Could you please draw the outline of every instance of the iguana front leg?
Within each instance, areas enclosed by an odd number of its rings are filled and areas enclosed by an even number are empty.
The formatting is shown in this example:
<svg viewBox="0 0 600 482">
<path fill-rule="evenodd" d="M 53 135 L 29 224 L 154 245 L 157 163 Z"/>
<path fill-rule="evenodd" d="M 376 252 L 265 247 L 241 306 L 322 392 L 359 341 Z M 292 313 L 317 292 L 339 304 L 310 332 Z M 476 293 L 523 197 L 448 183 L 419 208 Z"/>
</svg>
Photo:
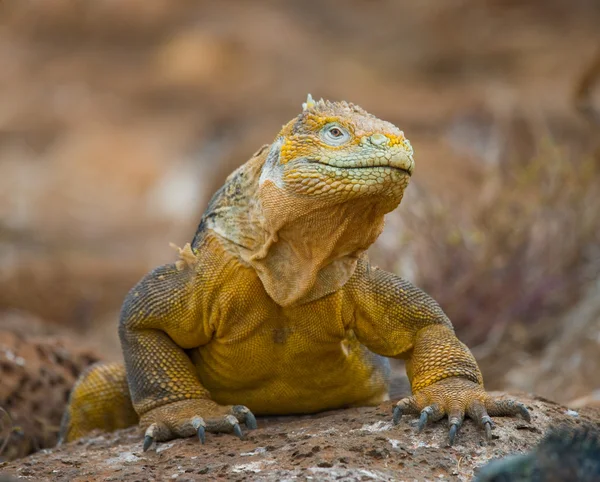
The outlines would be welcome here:
<svg viewBox="0 0 600 482">
<path fill-rule="evenodd" d="M 192 362 L 184 350 L 198 347 L 210 342 L 214 329 L 204 318 L 200 301 L 201 285 L 198 265 L 187 266 L 167 265 L 154 270 L 130 291 L 123 305 L 119 330 L 133 406 L 140 417 L 140 425 L 146 429 L 144 450 L 148 449 L 153 441 L 162 441 L 178 437 L 188 437 L 196 434 L 204 444 L 206 431 L 219 432 L 232 432 L 242 437 L 239 422 L 244 422 L 248 428 L 256 428 L 256 420 L 250 410 L 243 406 L 221 406 L 211 400 L 209 392 L 201 385 Z"/>
<path fill-rule="evenodd" d="M 492 421 L 490 416 L 508 416 L 521 415 L 525 420 L 530 421 L 530 415 L 522 403 L 512 400 L 495 399 L 485 392 L 481 373 L 473 356 L 467 347 L 457 339 L 450 321 L 435 301 L 422 291 L 403 279 L 381 270 L 369 268 L 366 261 L 360 261 L 354 275 L 344 289 L 356 308 L 353 328 L 359 340 L 370 349 L 380 355 L 407 360 L 407 374 L 411 384 L 413 395 L 398 402 L 393 411 L 393 421 L 397 424 L 403 414 L 421 415 L 418 426 L 421 431 L 427 423 L 440 420 L 447 415 L 449 423 L 449 441 L 452 445 L 466 414 L 485 430 L 487 439 L 491 438 Z"/>
</svg>

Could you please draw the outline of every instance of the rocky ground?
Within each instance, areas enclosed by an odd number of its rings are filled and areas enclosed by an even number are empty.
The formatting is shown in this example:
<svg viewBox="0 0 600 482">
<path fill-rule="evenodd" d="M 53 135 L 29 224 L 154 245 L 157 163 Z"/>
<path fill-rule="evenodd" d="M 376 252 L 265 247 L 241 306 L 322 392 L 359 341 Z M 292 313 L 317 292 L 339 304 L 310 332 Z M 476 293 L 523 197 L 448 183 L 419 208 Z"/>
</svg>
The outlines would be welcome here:
<svg viewBox="0 0 600 482">
<path fill-rule="evenodd" d="M 416 420 L 406 417 L 398 427 L 391 424 L 391 401 L 374 408 L 359 408 L 334 411 L 313 416 L 259 419 L 259 429 L 247 433 L 244 441 L 227 434 L 210 435 L 203 446 L 196 439 L 178 440 L 159 444 L 145 453 L 141 450 L 142 435 L 137 427 L 108 434 L 98 434 L 61 447 L 41 451 L 24 459 L 0 465 L 0 474 L 11 475 L 23 480 L 72 482 L 94 480 L 122 482 L 169 480 L 185 481 L 223 479 L 228 480 L 345 480 L 349 481 L 430 480 L 469 481 L 487 461 L 513 453 L 528 451 L 539 441 L 548 427 L 563 424 L 574 425 L 588 422 L 600 426 L 600 409 L 585 409 L 575 412 L 547 400 L 520 396 L 532 413 L 531 424 L 518 419 L 497 418 L 492 442 L 485 442 L 479 429 L 470 421 L 465 422 L 454 447 L 448 447 L 445 427 L 440 424 L 427 428 L 419 435 L 415 430 Z"/>
<path fill-rule="evenodd" d="M 0 316 L 0 462 L 24 456 L 41 448 L 56 445 L 58 429 L 69 393 L 79 375 L 86 367 L 100 359 L 100 355 L 85 347 L 81 340 L 65 336 L 64 330 L 46 324 L 32 316 L 14 312 Z"/>
</svg>

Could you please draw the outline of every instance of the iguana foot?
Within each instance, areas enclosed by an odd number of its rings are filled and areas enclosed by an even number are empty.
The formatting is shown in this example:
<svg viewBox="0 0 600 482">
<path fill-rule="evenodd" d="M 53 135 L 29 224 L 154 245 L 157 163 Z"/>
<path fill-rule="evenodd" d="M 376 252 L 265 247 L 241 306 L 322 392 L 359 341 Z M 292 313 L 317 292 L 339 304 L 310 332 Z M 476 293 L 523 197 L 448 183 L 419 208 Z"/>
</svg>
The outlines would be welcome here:
<svg viewBox="0 0 600 482">
<path fill-rule="evenodd" d="M 520 402 L 508 399 L 496 399 L 487 394 L 481 385 L 462 378 L 453 377 L 442 380 L 420 390 L 412 396 L 400 400 L 393 409 L 393 423 L 398 424 L 403 414 L 411 414 L 420 415 L 418 429 L 420 433 L 428 422 L 435 422 L 447 415 L 449 426 L 449 444 L 453 445 L 457 433 L 464 419 L 465 414 L 475 421 L 485 432 L 487 440 L 491 440 L 494 424 L 490 416 L 514 416 L 519 415 L 528 422 L 531 418 L 527 408 Z"/>
<path fill-rule="evenodd" d="M 248 408 L 242 405 L 228 406 L 219 405 L 210 400 L 203 399 L 201 400 L 185 400 L 171 403 L 151 410 L 142 416 L 139 424 L 146 428 L 142 451 L 147 451 L 154 442 L 166 441 L 175 438 L 182 438 L 196 435 L 204 445 L 205 437 L 206 432 L 215 433 L 219 432 L 232 433 L 243 439 L 243 433 L 239 423 L 244 423 L 249 430 L 257 428 L 256 418 Z"/>
</svg>

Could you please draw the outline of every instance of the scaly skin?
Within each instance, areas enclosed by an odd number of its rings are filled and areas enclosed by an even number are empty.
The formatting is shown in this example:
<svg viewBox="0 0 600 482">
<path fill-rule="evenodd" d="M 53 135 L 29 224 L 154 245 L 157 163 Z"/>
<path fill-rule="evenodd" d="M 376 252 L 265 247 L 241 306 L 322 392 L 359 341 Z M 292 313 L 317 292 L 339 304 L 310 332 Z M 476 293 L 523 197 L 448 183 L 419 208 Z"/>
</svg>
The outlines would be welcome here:
<svg viewBox="0 0 600 482">
<path fill-rule="evenodd" d="M 414 396 L 399 401 L 393 413 L 396 424 L 403 413 L 420 414 L 419 427 L 448 415 L 451 444 L 466 413 L 477 421 L 491 437 L 491 415 L 529 415 L 523 404 L 510 400 L 495 400 L 485 392 L 479 367 L 466 346 L 457 339 L 449 319 L 431 297 L 399 277 L 370 266 L 365 252 L 383 230 L 384 215 L 397 207 L 414 169 L 413 150 L 401 130 L 348 103 L 315 102 L 309 97 L 302 113 L 283 127 L 273 144 L 260 149 L 249 161 L 232 174 L 211 201 L 191 245 L 181 250 L 178 262 L 155 269 L 130 291 L 123 306 L 119 331 L 126 365 L 95 369 L 74 388 L 63 426 L 63 440 L 71 440 L 96 427 L 110 430 L 138 422 L 130 411 L 119 417 L 105 415 L 122 411 L 123 387 L 127 385 L 141 426 L 146 430 L 144 450 L 156 441 L 197 434 L 203 442 L 207 431 L 241 432 L 239 422 L 255 428 L 254 414 L 312 413 L 335 408 L 376 404 L 387 399 L 389 365 L 385 357 L 405 359 Z"/>
</svg>

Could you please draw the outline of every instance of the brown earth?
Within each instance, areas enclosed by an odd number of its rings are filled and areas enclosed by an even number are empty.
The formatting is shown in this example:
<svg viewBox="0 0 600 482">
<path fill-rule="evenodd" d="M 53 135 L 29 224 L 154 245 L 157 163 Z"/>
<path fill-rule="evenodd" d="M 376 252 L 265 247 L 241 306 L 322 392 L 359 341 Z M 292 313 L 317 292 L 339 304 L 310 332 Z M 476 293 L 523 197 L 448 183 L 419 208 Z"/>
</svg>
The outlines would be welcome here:
<svg viewBox="0 0 600 482">
<path fill-rule="evenodd" d="M 109 434 L 97 434 L 58 448 L 44 450 L 26 458 L 0 466 L 0 473 L 10 474 L 25 480 L 73 482 L 95 480 L 132 482 L 137 481 L 177 480 L 182 481 L 223 479 L 230 480 L 345 480 L 349 481 L 388 480 L 434 480 L 467 481 L 489 460 L 513 453 L 528 451 L 538 442 L 548 427 L 564 423 L 572 426 L 586 422 L 600 426 L 600 410 L 584 409 L 579 412 L 568 412 L 566 407 L 542 399 L 520 396 L 532 413 L 531 424 L 515 418 L 497 418 L 492 442 L 485 443 L 481 432 L 470 420 L 465 422 L 453 447 L 448 446 L 445 426 L 441 424 L 426 428 L 422 434 L 415 432 L 415 418 L 405 417 L 398 427 L 391 424 L 391 401 L 377 407 L 339 410 L 312 416 L 259 419 L 259 429 L 246 434 L 244 441 L 227 434 L 207 434 L 206 444 L 202 445 L 195 439 L 177 440 L 159 444 L 145 453 L 141 450 L 142 434 L 136 427 Z"/>
</svg>

